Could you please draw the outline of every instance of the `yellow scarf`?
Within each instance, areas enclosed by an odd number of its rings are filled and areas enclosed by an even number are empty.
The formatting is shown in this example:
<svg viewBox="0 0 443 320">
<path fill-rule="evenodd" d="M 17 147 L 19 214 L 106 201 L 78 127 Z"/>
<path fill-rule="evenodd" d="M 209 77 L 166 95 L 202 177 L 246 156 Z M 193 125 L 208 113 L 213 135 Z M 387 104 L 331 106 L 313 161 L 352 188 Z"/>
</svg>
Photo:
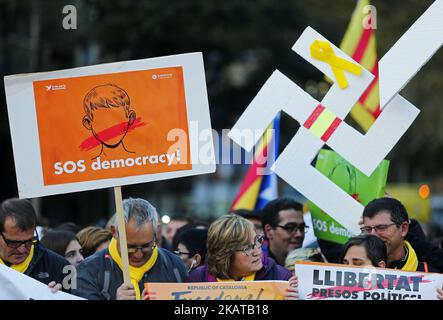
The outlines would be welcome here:
<svg viewBox="0 0 443 320">
<path fill-rule="evenodd" d="M 145 264 L 138 268 L 133 266 L 129 265 L 129 270 L 131 282 L 135 290 L 136 294 L 136 299 L 139 300 L 141 299 L 140 289 L 139 288 L 139 284 L 144 274 L 152 268 L 156 262 L 158 257 L 158 249 L 159 248 L 155 247 L 150 258 Z M 117 249 L 117 242 L 115 238 L 112 239 L 109 246 L 109 251 L 112 258 L 117 264 L 122 271 L 123 269 L 122 260 L 119 253 Z"/>
<path fill-rule="evenodd" d="M 402 268 L 401 270 L 406 271 L 416 271 L 418 266 L 418 259 L 415 251 L 412 247 L 409 242 L 405 240 L 404 242 L 406 246 L 407 256 L 407 260 L 405 264 Z"/>
<path fill-rule="evenodd" d="M 255 279 L 255 277 L 256 273 L 254 273 L 250 275 L 243 278 L 241 281 L 254 281 Z M 236 281 L 232 279 L 222 279 L 216 278 L 217 280 L 217 282 L 223 282 L 232 281 Z"/>
<path fill-rule="evenodd" d="M 15 265 L 11 265 L 10 267 L 15 270 L 21 273 L 25 273 L 25 272 L 28 268 L 32 260 L 34 252 L 34 245 L 32 245 L 28 256 L 24 261 L 19 264 Z M 6 265 L 2 259 L 0 257 L 0 264 Z"/>
</svg>

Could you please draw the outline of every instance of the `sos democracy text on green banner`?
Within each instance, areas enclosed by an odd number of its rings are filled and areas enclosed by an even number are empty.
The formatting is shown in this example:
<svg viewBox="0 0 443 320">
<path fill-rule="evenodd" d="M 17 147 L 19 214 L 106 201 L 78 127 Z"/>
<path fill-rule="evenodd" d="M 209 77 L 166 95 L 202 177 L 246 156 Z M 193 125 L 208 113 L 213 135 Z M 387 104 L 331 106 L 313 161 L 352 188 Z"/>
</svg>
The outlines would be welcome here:
<svg viewBox="0 0 443 320">
<path fill-rule="evenodd" d="M 389 160 L 383 160 L 370 177 L 366 176 L 335 152 L 330 150 L 321 150 L 317 158 L 316 168 L 344 191 L 353 197 L 363 205 L 365 205 L 373 199 L 384 196 L 388 172 L 389 164 Z M 315 234 L 317 238 L 343 244 L 353 235 L 349 231 L 334 219 L 311 202 L 309 200 L 308 205 L 311 213 Z"/>
</svg>

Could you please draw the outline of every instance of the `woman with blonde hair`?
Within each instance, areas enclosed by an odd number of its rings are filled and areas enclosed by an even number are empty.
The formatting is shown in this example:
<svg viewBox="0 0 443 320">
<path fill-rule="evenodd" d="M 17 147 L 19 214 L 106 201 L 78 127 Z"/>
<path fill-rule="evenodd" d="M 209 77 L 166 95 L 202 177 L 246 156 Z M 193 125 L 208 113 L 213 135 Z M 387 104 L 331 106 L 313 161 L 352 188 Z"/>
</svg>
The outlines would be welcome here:
<svg viewBox="0 0 443 320">
<path fill-rule="evenodd" d="M 234 214 L 228 214 L 218 219 L 212 223 L 208 230 L 207 245 L 206 263 L 191 272 L 186 282 L 205 282 L 228 281 L 281 280 L 285 280 L 290 282 L 290 289 L 286 295 L 286 299 L 298 298 L 298 294 L 295 288 L 298 282 L 296 277 L 292 276 L 291 272 L 279 265 L 271 258 L 263 254 L 261 248 L 263 240 L 263 235 L 257 235 L 254 226 L 251 222 L 244 218 Z"/>
</svg>

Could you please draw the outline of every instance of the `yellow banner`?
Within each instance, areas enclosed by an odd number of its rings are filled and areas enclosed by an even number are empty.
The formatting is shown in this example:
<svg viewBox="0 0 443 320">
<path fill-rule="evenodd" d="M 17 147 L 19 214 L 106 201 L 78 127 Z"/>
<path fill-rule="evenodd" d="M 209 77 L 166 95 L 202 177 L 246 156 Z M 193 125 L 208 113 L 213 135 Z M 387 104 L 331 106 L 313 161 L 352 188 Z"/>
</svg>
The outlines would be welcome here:
<svg viewBox="0 0 443 320">
<path fill-rule="evenodd" d="M 181 283 L 145 283 L 145 288 L 148 293 L 148 300 L 283 300 L 284 294 L 289 287 L 289 281 L 242 281 L 240 282 L 219 282 Z"/>
</svg>

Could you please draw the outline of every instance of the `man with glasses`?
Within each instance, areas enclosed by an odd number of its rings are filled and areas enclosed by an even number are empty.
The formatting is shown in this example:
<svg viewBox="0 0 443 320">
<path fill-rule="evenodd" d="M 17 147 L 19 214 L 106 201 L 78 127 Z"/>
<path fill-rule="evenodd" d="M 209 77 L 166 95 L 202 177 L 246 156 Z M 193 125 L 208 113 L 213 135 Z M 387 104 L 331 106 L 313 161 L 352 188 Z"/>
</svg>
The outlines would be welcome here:
<svg viewBox="0 0 443 320">
<path fill-rule="evenodd" d="M 157 244 L 158 214 L 155 208 L 147 200 L 130 198 L 124 200 L 123 204 L 126 226 L 126 231 L 130 270 L 131 285 L 123 284 L 122 262 L 118 238 L 119 234 L 117 226 L 111 226 L 111 231 L 113 238 L 108 248 L 89 257 L 80 264 L 78 269 L 77 290 L 73 293 L 89 300 L 140 300 L 143 296 L 143 287 L 145 282 L 184 282 L 188 276 L 185 266 L 179 257 L 165 249 L 159 248 Z"/>
<path fill-rule="evenodd" d="M 402 203 L 395 199 L 386 197 L 374 200 L 368 203 L 363 212 L 363 225 L 361 228 L 362 234 L 372 234 L 382 239 L 385 243 L 387 247 L 388 259 L 388 268 L 399 269 L 406 271 L 434 271 L 427 262 L 422 262 L 416 251 L 412 246 L 405 238 L 409 230 L 410 221 L 406 210 Z"/>
<path fill-rule="evenodd" d="M 198 229 L 194 227 L 194 228 L 189 229 L 182 232 L 177 232 L 173 239 L 173 241 L 175 248 L 175 252 L 181 259 L 188 269 L 188 273 L 189 272 L 204 264 L 206 255 L 207 229 Z"/>
<path fill-rule="evenodd" d="M 285 260 L 289 252 L 295 249 L 301 248 L 308 227 L 306 225 L 303 218 L 303 206 L 296 201 L 290 198 L 278 198 L 272 201 L 271 201 L 263 208 L 261 216 L 262 220 L 262 224 L 265 236 L 268 241 L 267 249 L 264 245 L 264 251 L 280 265 L 285 266 Z"/>
<path fill-rule="evenodd" d="M 63 280 L 68 274 L 63 273 L 64 267 L 70 265 L 68 261 L 61 256 L 45 248 L 40 244 L 36 230 L 37 218 L 34 208 L 28 200 L 14 198 L 3 201 L 0 205 L 0 263 L 9 267 L 47 285 L 55 292 L 62 289 Z M 69 292 L 70 288 L 65 288 L 64 291 Z"/>
</svg>

